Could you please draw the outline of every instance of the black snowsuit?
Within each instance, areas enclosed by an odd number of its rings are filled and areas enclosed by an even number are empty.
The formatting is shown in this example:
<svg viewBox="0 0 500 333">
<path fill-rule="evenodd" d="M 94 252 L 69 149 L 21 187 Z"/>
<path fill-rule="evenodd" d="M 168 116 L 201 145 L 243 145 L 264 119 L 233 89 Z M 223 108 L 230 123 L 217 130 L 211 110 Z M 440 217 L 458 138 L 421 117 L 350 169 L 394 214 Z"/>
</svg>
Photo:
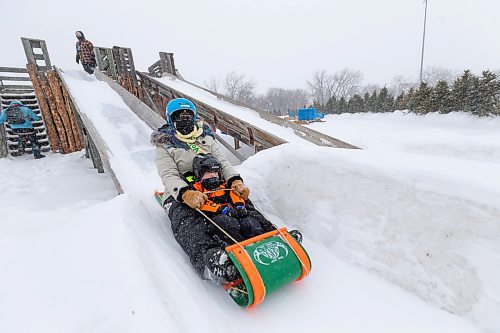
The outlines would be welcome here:
<svg viewBox="0 0 500 333">
<path fill-rule="evenodd" d="M 18 135 L 18 148 L 19 154 L 23 153 L 26 147 L 26 143 L 28 140 L 31 144 L 32 150 L 34 157 L 38 158 L 41 154 L 41 150 L 36 135 L 36 131 L 32 128 L 16 128 L 11 130 Z"/>
<path fill-rule="evenodd" d="M 205 253 L 212 248 L 219 248 L 224 249 L 227 245 L 231 245 L 232 241 L 230 240 L 216 227 L 199 213 L 183 203 L 178 202 L 174 198 L 170 196 L 165 203 L 174 236 L 186 254 L 189 256 L 191 263 L 203 279 L 206 265 L 205 258 Z M 246 208 L 249 216 L 258 221 L 262 227 L 262 231 L 266 232 L 274 230 L 274 226 L 259 212 L 255 208 L 252 203 L 248 200 L 246 204 Z M 224 230 L 230 231 L 231 225 L 222 223 L 218 223 Z"/>
</svg>

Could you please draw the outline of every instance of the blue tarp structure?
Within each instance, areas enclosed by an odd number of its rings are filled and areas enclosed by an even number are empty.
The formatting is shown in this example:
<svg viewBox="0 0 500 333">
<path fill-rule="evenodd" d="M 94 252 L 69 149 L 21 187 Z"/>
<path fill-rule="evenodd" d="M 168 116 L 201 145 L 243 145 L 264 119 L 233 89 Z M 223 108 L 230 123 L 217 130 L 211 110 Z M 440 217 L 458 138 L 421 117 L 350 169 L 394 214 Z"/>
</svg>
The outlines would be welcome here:
<svg viewBox="0 0 500 333">
<path fill-rule="evenodd" d="M 298 110 L 298 120 L 306 121 L 313 120 L 319 118 L 319 116 L 316 108 L 303 108 Z"/>
</svg>

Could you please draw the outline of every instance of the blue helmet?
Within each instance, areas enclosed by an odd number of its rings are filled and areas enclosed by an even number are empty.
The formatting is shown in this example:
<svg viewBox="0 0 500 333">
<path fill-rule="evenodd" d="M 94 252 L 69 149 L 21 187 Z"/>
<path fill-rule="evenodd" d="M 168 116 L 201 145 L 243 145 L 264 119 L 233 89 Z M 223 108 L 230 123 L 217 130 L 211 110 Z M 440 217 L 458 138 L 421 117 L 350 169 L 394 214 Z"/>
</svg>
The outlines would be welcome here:
<svg viewBox="0 0 500 333">
<path fill-rule="evenodd" d="M 196 108 L 194 104 L 194 103 L 187 99 L 183 98 L 177 98 L 172 100 L 167 104 L 166 109 L 166 116 L 167 124 L 171 125 L 172 123 L 171 115 L 175 112 L 181 110 L 189 110 L 193 112 L 194 116 L 194 121 L 196 124 L 197 112 Z"/>
</svg>

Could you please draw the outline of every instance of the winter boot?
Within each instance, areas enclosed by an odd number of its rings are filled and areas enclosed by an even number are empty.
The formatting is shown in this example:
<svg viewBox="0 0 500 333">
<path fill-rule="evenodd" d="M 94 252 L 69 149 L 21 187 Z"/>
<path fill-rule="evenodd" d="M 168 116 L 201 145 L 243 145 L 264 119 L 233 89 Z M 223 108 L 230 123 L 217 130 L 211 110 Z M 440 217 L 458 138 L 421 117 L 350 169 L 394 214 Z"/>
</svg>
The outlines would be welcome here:
<svg viewBox="0 0 500 333">
<path fill-rule="evenodd" d="M 217 248 L 209 249 L 205 255 L 206 265 L 208 272 L 208 278 L 213 280 L 219 283 L 223 283 L 235 280 L 238 276 L 238 272 L 236 268 L 231 260 L 228 256 L 226 252 L 221 249 Z"/>
<path fill-rule="evenodd" d="M 40 159 L 45 157 L 46 156 L 42 154 L 38 154 L 33 157 L 36 159 Z"/>
<path fill-rule="evenodd" d="M 297 242 L 300 243 L 302 242 L 302 237 L 303 239 L 301 232 L 297 230 L 292 230 L 288 232 L 292 237 L 294 237 Z"/>
</svg>

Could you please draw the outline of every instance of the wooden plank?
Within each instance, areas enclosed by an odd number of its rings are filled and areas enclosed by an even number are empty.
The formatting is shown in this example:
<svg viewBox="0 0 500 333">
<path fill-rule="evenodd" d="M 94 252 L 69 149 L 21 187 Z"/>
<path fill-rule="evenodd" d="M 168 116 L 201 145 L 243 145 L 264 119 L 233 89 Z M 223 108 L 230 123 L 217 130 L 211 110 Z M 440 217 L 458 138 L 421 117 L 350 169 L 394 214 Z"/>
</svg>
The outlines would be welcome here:
<svg viewBox="0 0 500 333">
<path fill-rule="evenodd" d="M 68 112 L 66 109 L 66 104 L 65 104 L 59 81 L 57 73 L 53 70 L 47 72 L 48 81 L 54 98 L 57 111 L 61 118 L 64 132 L 67 139 L 68 149 L 65 153 L 71 153 L 77 151 L 75 142 L 75 138 L 71 127 L 71 123 Z"/>
<path fill-rule="evenodd" d="M 43 54 L 40 54 L 34 53 L 34 59 L 37 60 L 45 60 L 45 58 Z"/>
<path fill-rule="evenodd" d="M 41 40 L 38 40 L 30 39 L 30 46 L 33 48 L 41 48 Z"/>
<path fill-rule="evenodd" d="M 50 60 L 49 53 L 47 48 L 46 43 L 45 41 L 41 41 L 41 46 L 43 53 L 44 58 L 46 66 L 48 69 L 52 68 L 51 62 Z"/>
<path fill-rule="evenodd" d="M 0 125 L 0 158 L 2 158 L 6 157 L 8 153 L 7 148 L 7 142 L 5 130 L 3 125 Z"/>
<path fill-rule="evenodd" d="M 0 81 L 30 81 L 30 78 L 28 77 L 20 77 L 4 76 L 0 76 Z"/>
<path fill-rule="evenodd" d="M 49 107 L 50 113 L 54 121 L 55 127 L 59 140 L 62 153 L 65 153 L 69 151 L 68 142 L 61 117 L 57 110 L 57 107 L 55 103 L 55 99 L 52 93 L 47 77 L 44 72 L 38 72 L 39 76 L 39 81 L 44 94 L 46 97 Z"/>
<path fill-rule="evenodd" d="M 55 124 L 51 114 L 49 106 L 43 93 L 43 91 L 39 82 L 38 75 L 36 71 L 36 64 L 28 64 L 28 69 L 33 85 L 34 90 L 44 119 L 47 132 L 53 153 L 60 149 L 60 141 L 55 128 Z"/>
<path fill-rule="evenodd" d="M 23 47 L 27 58 L 28 64 L 35 64 L 36 66 L 36 62 L 34 58 L 33 50 L 31 46 L 30 39 L 22 37 L 21 38 Z"/>
<path fill-rule="evenodd" d="M 0 67 L 0 72 L 20 73 L 28 73 L 28 70 L 25 68 L 6 67 L 5 67 Z"/>
<path fill-rule="evenodd" d="M 84 142 L 82 130 L 78 126 L 75 108 L 66 88 L 64 85 L 61 85 L 62 90 L 64 99 L 71 123 L 71 127 L 75 141 L 75 146 L 78 151 L 86 147 Z M 60 74 L 58 70 L 59 79 L 61 81 Z"/>
<path fill-rule="evenodd" d="M 0 89 L 7 90 L 33 90 L 33 86 L 29 85 L 7 85 L 1 84 L 0 87 Z"/>
</svg>

